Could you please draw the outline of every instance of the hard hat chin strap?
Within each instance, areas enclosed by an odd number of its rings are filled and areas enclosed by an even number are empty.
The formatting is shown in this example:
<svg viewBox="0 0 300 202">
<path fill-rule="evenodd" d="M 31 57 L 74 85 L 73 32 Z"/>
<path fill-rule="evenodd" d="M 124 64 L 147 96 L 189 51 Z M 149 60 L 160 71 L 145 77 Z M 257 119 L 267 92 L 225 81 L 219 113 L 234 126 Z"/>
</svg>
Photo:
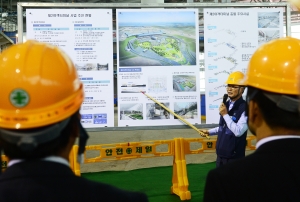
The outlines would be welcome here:
<svg viewBox="0 0 300 202">
<path fill-rule="evenodd" d="M 46 128 L 29 132 L 21 132 L 16 130 L 14 131 L 10 130 L 0 129 L 0 134 L 1 138 L 10 143 L 13 144 L 17 145 L 22 151 L 27 152 L 33 151 L 39 144 L 42 144 L 50 141 L 55 139 L 56 138 L 61 135 L 61 131 L 66 127 L 69 122 L 71 118 L 69 118 L 62 121 Z M 79 135 L 79 142 L 78 157 L 77 159 L 78 163 L 83 163 L 83 156 L 85 149 L 86 144 L 89 137 L 86 131 L 83 127 L 80 121 L 80 119 L 78 119 Z M 1 155 L 1 151 L 0 149 L 0 153 Z M 1 164 L 1 160 L 0 158 L 0 162 Z"/>
<path fill-rule="evenodd" d="M 300 103 L 299 100 L 300 99 L 293 98 L 289 96 L 283 95 L 274 94 L 263 92 L 263 93 L 265 96 L 276 104 L 278 108 L 282 109 L 286 111 L 293 112 L 298 112 L 298 108 Z"/>
<path fill-rule="evenodd" d="M 82 164 L 84 162 L 84 158 L 83 155 L 85 150 L 86 142 L 87 144 L 87 139 L 89 138 L 88 134 L 84 128 L 83 127 L 80 121 L 80 119 L 78 119 L 79 133 L 79 146 L 78 153 L 77 162 Z"/>
<path fill-rule="evenodd" d="M 1 164 L 0 174 L 2 174 L 2 148 L 0 146 L 0 166 Z"/>
<path fill-rule="evenodd" d="M 12 144 L 14 144 L 18 146 L 22 151 L 27 152 L 33 151 L 39 144 L 42 144 L 50 141 L 55 139 L 56 138 L 61 135 L 61 131 L 66 127 L 70 120 L 70 118 L 69 118 L 50 126 L 43 129 L 38 129 L 34 131 L 30 132 L 22 132 L 15 130 L 14 131 L 10 130 L 0 129 L 0 136 L 6 141 Z"/>
</svg>

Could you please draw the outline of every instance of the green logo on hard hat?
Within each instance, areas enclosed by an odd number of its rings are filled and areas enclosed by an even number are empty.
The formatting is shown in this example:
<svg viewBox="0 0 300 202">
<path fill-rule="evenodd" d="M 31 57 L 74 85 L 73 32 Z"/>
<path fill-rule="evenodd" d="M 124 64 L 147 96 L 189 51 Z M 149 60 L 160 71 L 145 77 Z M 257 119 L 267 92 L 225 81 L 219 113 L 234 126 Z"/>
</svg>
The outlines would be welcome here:
<svg viewBox="0 0 300 202">
<path fill-rule="evenodd" d="M 21 89 L 16 89 L 12 91 L 10 95 L 10 101 L 13 106 L 21 108 L 22 107 L 26 106 L 29 102 L 29 96 L 27 92 L 25 90 Z"/>
</svg>

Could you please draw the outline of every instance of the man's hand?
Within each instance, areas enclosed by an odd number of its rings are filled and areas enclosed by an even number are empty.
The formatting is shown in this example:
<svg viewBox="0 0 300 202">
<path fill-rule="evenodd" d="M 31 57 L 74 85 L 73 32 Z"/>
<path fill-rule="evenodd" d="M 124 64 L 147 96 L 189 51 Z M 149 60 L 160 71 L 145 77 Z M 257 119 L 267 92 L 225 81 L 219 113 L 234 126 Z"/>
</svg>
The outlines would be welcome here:
<svg viewBox="0 0 300 202">
<path fill-rule="evenodd" d="M 219 113 L 223 116 L 227 114 L 228 114 L 227 108 L 226 107 L 224 103 L 222 103 L 219 108 Z"/>
<path fill-rule="evenodd" d="M 201 133 L 199 134 L 203 137 L 205 137 L 209 136 L 209 131 L 207 130 L 200 130 Z"/>
</svg>

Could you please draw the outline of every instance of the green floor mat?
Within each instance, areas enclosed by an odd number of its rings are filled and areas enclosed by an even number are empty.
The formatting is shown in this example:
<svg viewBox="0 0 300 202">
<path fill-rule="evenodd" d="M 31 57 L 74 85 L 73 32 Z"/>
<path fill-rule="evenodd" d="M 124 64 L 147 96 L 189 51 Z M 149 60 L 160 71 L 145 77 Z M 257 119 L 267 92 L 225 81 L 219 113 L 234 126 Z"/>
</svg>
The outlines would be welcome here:
<svg viewBox="0 0 300 202">
<path fill-rule="evenodd" d="M 83 173 L 82 177 L 95 181 L 106 183 L 123 189 L 135 191 L 139 191 L 143 192 L 147 195 L 150 202 L 177 202 L 181 201 L 178 195 L 170 195 L 170 188 L 172 185 L 172 165 L 167 167 L 160 167 L 141 169 L 129 171 L 109 171 L 94 173 Z M 191 191 L 192 197 L 190 201 L 192 202 L 197 201 L 197 202 L 202 201 L 203 197 L 203 193 L 205 182 L 206 176 L 209 170 L 215 168 L 215 162 L 211 163 L 201 164 L 191 164 L 187 165 L 188 178 L 189 182 L 189 191 Z"/>
</svg>

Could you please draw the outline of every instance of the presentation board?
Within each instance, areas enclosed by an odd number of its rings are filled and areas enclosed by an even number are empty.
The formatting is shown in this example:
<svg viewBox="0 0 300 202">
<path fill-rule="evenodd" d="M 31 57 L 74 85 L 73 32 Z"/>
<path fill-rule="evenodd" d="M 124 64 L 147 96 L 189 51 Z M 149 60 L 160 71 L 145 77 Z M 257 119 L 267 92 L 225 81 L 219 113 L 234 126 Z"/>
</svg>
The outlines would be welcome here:
<svg viewBox="0 0 300 202">
<path fill-rule="evenodd" d="M 270 8 L 266 9 L 250 8 L 248 9 L 204 9 L 204 36 L 205 58 L 205 65 L 206 89 L 205 93 L 206 101 L 206 124 L 218 123 L 220 118 L 219 111 L 219 107 L 222 102 L 223 96 L 226 92 L 225 83 L 230 73 L 237 71 L 246 72 L 248 63 L 252 55 L 259 46 L 269 41 L 283 36 L 283 8 Z"/>
<path fill-rule="evenodd" d="M 113 84 L 113 40 L 112 17 L 112 9 L 26 9 L 26 23 L 27 39 L 31 39 L 52 44 L 59 47 L 70 56 L 78 72 L 80 79 L 84 84 L 85 98 L 80 111 L 82 116 L 81 121 L 85 128 L 91 128 L 108 126 L 114 127 Z"/>
<path fill-rule="evenodd" d="M 147 97 L 148 95 L 192 124 L 201 124 L 200 103 L 199 64 L 199 58 L 198 54 L 199 46 L 198 17 L 198 9 L 169 9 L 165 10 L 159 9 L 117 9 L 116 12 L 117 19 L 116 24 L 117 29 L 118 71 L 118 126 L 124 126 L 179 125 L 183 123 L 160 105 Z"/>
</svg>

